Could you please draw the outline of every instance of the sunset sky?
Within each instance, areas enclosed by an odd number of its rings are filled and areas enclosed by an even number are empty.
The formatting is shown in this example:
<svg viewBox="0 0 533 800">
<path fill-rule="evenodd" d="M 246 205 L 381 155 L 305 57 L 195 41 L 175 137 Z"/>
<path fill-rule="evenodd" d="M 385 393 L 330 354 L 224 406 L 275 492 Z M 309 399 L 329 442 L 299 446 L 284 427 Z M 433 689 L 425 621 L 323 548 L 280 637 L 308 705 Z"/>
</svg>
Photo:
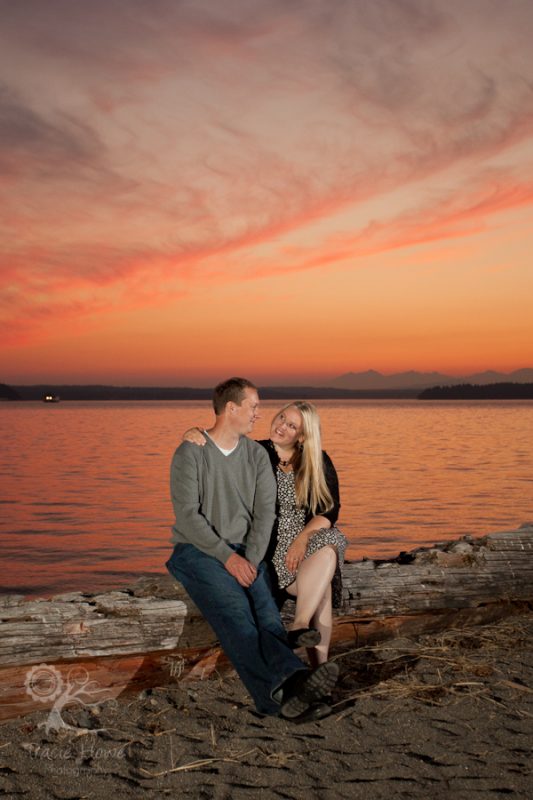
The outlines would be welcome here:
<svg viewBox="0 0 533 800">
<path fill-rule="evenodd" d="M 436 370 L 458 375 L 490 368 L 506 371 L 533 365 L 533 2 L 529 0 L 97 0 L 0 0 L 0 247 L 1 383 L 97 383 L 204 386 L 232 374 L 243 374 L 260 383 L 313 383 L 350 371 Z"/>
</svg>

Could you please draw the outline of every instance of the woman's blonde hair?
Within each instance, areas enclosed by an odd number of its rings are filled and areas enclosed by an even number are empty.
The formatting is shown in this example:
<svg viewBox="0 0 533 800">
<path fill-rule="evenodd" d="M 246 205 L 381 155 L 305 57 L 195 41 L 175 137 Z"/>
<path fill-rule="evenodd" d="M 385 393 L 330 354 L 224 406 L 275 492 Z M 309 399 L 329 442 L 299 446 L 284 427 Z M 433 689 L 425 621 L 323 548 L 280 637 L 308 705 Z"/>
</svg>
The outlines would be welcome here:
<svg viewBox="0 0 533 800">
<path fill-rule="evenodd" d="M 295 407 L 301 414 L 303 426 L 303 441 L 298 448 L 292 463 L 295 475 L 295 490 L 297 503 L 300 507 L 308 505 L 314 516 L 319 508 L 323 511 L 329 511 L 334 507 L 333 499 L 326 482 L 324 471 L 321 441 L 320 419 L 316 407 L 310 402 L 297 400 L 290 403 L 281 409 L 280 413 L 291 407 Z"/>
</svg>

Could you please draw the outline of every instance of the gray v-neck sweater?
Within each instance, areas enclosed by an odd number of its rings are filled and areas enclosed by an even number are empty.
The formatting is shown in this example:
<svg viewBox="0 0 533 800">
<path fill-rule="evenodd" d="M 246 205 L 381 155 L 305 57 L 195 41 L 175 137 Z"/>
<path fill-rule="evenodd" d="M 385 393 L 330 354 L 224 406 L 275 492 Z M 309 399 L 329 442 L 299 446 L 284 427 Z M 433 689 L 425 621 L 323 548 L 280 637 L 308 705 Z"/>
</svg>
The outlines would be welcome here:
<svg viewBox="0 0 533 800">
<path fill-rule="evenodd" d="M 270 539 L 275 518 L 276 484 L 268 456 L 264 448 L 242 435 L 237 446 L 228 456 L 224 455 L 211 439 L 207 438 L 205 446 L 198 446 L 185 441 L 176 449 L 171 466 L 171 494 L 176 520 L 172 530 L 171 542 L 176 543 L 189 543 L 224 563 L 233 552 L 228 544 L 244 544 L 246 558 L 256 567 L 264 556 Z"/>
</svg>

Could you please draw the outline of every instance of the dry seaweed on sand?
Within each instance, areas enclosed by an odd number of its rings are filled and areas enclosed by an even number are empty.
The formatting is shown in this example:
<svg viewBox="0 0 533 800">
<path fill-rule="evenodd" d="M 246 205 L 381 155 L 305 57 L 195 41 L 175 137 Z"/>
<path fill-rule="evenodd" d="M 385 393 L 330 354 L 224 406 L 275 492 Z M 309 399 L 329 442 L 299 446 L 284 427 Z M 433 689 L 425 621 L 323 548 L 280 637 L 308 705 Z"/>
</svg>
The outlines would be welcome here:
<svg viewBox="0 0 533 800">
<path fill-rule="evenodd" d="M 342 683 L 345 691 L 340 693 L 334 706 L 340 714 L 337 719 L 350 713 L 354 702 L 366 698 L 377 698 L 391 702 L 400 702 L 408 698 L 428 704 L 442 704 L 460 701 L 467 694 L 491 703 L 502 703 L 500 699 L 489 696 L 494 688 L 500 686 L 516 692 L 533 693 L 532 689 L 517 680 L 510 680 L 500 658 L 502 653 L 512 653 L 519 657 L 519 651 L 529 644 L 530 617 L 526 616 L 522 618 L 512 617 L 493 625 L 448 630 L 439 634 L 422 636 L 415 640 L 400 639 L 347 651 L 336 656 L 343 675 Z M 530 717 L 532 713 L 517 707 L 508 710 L 520 716 Z M 490 688 L 486 683 L 490 677 Z"/>
</svg>

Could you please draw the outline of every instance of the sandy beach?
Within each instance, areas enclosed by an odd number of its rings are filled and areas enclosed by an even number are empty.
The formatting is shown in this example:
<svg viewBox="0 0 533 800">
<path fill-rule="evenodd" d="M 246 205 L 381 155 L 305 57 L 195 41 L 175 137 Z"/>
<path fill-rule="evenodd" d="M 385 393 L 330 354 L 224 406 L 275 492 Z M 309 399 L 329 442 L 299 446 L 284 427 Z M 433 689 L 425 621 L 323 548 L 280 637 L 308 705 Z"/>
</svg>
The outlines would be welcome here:
<svg viewBox="0 0 533 800">
<path fill-rule="evenodd" d="M 50 729 L 49 713 L 43 710 L 0 726 L 0 788 L 7 799 L 155 798 L 275 799 L 392 798 L 481 798 L 485 800 L 507 797 L 529 800 L 533 795 L 531 752 L 533 741 L 533 612 L 526 611 L 493 625 L 452 631 L 411 641 L 403 639 L 371 648 L 333 653 L 342 670 L 331 716 L 320 722 L 295 725 L 278 718 L 260 718 L 253 710 L 242 684 L 231 672 L 200 682 L 159 687 L 95 706 L 66 708 L 59 730 Z"/>
</svg>

